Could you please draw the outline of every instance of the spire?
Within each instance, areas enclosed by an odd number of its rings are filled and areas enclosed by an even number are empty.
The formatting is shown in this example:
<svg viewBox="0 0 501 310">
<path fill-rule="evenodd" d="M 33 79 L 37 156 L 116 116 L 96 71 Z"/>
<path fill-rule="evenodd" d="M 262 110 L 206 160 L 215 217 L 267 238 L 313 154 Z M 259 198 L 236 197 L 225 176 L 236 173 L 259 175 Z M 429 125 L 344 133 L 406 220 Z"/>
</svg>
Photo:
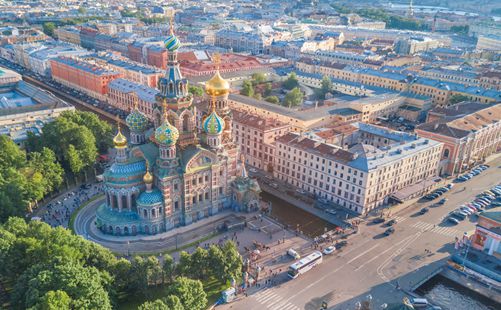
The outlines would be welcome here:
<svg viewBox="0 0 501 310">
<path fill-rule="evenodd" d="M 414 16 L 413 1 L 411 0 L 410 1 L 407 13 L 407 17 L 412 17 Z"/>
<path fill-rule="evenodd" d="M 143 177 L 143 180 L 146 185 L 147 189 L 147 191 L 151 191 L 151 189 L 153 181 L 153 176 L 150 172 L 149 166 L 149 162 L 146 158 L 145 160 L 146 166 L 146 172 Z"/>
<path fill-rule="evenodd" d="M 241 168 L 242 166 L 241 177 L 244 178 L 248 178 L 248 174 L 246 170 L 245 163 L 245 155 L 243 154 L 242 153 L 240 157 L 241 159 Z"/>
<path fill-rule="evenodd" d="M 171 37 L 173 34 L 174 36 L 174 25 L 173 27 L 174 21 L 174 17 L 175 13 L 172 9 L 169 19 L 169 28 Z"/>
<path fill-rule="evenodd" d="M 127 139 L 121 132 L 120 120 L 117 114 L 116 118 L 117 122 L 117 127 L 118 131 L 116 135 L 113 139 L 113 141 L 115 148 L 125 148 L 127 145 Z"/>
</svg>

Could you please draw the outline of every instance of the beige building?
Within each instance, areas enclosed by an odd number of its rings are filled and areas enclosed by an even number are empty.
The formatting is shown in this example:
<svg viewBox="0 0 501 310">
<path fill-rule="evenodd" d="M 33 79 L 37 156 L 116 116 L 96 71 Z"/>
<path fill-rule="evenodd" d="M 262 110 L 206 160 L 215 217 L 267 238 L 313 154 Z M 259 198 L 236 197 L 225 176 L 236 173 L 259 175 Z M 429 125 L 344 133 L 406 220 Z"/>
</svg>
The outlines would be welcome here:
<svg viewBox="0 0 501 310">
<path fill-rule="evenodd" d="M 244 111 L 233 110 L 233 120 L 232 124 L 233 138 L 236 144 L 240 146 L 241 154 L 245 155 L 246 163 L 260 169 L 271 172 L 273 168 L 275 145 L 275 140 L 290 131 L 290 125 L 271 118 L 259 117 Z"/>
<path fill-rule="evenodd" d="M 489 34 L 490 35 L 480 35 L 477 42 L 476 49 L 479 50 L 490 50 L 499 52 L 501 49 L 501 36 Z"/>
<path fill-rule="evenodd" d="M 3 85 L 15 83 L 21 80 L 22 78 L 22 76 L 16 72 L 0 67 L 0 86 L 4 86 Z"/>
<path fill-rule="evenodd" d="M 432 184 L 432 179 L 437 175 L 439 162 L 442 150 L 442 143 L 401 132 L 392 131 L 385 128 L 361 123 L 357 123 L 358 130 L 352 132 L 350 138 L 345 141 L 356 141 L 346 148 L 318 141 L 296 133 L 287 134 L 276 141 L 274 177 L 280 180 L 302 189 L 322 198 L 361 214 L 365 214 L 371 210 L 386 205 L 391 199 L 401 201 L 415 197 L 426 191 Z"/>
</svg>

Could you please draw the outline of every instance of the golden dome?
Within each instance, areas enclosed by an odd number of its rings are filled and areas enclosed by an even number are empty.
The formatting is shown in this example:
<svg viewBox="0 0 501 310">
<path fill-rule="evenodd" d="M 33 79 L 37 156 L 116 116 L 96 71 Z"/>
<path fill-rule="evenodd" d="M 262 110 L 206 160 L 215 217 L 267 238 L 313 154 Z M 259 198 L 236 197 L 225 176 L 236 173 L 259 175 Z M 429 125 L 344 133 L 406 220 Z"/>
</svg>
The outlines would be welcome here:
<svg viewBox="0 0 501 310">
<path fill-rule="evenodd" d="M 114 146 L 117 148 L 125 148 L 127 145 L 127 140 L 125 136 L 121 133 L 120 127 L 118 127 L 118 132 L 116 136 L 113 139 Z"/>
<path fill-rule="evenodd" d="M 143 179 L 144 183 L 148 184 L 152 184 L 153 182 L 153 177 L 151 173 L 150 173 L 148 169 L 143 177 Z"/>
<path fill-rule="evenodd" d="M 211 96 L 219 96 L 223 95 L 228 94 L 230 90 L 230 86 L 229 82 L 222 78 L 218 70 L 216 73 L 210 80 L 206 82 L 205 89 L 206 89 L 206 93 Z"/>
</svg>

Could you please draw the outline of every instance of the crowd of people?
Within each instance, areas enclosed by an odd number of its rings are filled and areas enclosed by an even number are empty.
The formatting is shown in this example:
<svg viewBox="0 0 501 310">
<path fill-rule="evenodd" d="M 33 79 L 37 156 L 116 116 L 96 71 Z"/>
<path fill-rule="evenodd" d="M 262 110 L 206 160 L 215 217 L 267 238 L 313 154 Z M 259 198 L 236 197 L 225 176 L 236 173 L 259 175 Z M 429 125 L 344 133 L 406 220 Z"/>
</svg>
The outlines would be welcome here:
<svg viewBox="0 0 501 310">
<path fill-rule="evenodd" d="M 101 184 L 84 184 L 77 189 L 66 193 L 57 197 L 45 206 L 41 208 L 39 215 L 40 219 L 53 227 L 61 226 L 68 227 L 70 217 L 73 212 L 83 203 L 102 192 Z"/>
</svg>

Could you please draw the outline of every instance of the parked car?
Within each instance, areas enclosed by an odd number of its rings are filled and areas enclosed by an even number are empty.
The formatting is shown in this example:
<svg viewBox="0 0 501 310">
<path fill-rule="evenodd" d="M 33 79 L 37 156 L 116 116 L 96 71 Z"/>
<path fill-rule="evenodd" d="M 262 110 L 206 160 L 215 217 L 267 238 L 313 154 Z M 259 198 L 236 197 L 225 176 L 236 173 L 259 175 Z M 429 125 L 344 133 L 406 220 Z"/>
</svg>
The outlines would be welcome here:
<svg viewBox="0 0 501 310">
<path fill-rule="evenodd" d="M 384 233 L 385 236 L 388 236 L 394 233 L 395 232 L 395 228 L 391 227 L 387 229 Z"/>
<path fill-rule="evenodd" d="M 325 212 L 333 215 L 336 215 L 337 213 L 335 210 L 331 209 L 326 209 Z"/>
<path fill-rule="evenodd" d="M 329 255 L 335 252 L 336 248 L 335 246 L 330 246 L 328 247 L 323 250 L 323 254 L 325 255 Z"/>
<path fill-rule="evenodd" d="M 422 215 L 428 212 L 429 210 L 429 209 L 425 207 L 426 208 L 422 208 L 419 213 Z"/>
<path fill-rule="evenodd" d="M 459 224 L 460 223 L 459 220 L 453 217 L 449 217 L 448 216 L 447 221 L 455 225 Z"/>
<path fill-rule="evenodd" d="M 463 212 L 461 212 L 457 210 L 451 213 L 451 215 L 461 221 L 465 220 L 467 216 L 467 214 Z"/>
<path fill-rule="evenodd" d="M 398 222 L 394 219 L 392 219 L 385 224 L 388 226 L 392 226 L 396 224 Z"/>
<path fill-rule="evenodd" d="M 442 205 L 446 203 L 447 199 L 448 198 L 444 198 L 437 202 L 438 205 Z"/>
<path fill-rule="evenodd" d="M 377 224 L 385 222 L 385 219 L 381 217 L 379 217 L 374 219 L 371 221 L 375 224 Z"/>
<path fill-rule="evenodd" d="M 301 258 L 299 254 L 294 249 L 290 248 L 287 252 L 287 254 L 297 260 L 299 260 Z"/>
</svg>

